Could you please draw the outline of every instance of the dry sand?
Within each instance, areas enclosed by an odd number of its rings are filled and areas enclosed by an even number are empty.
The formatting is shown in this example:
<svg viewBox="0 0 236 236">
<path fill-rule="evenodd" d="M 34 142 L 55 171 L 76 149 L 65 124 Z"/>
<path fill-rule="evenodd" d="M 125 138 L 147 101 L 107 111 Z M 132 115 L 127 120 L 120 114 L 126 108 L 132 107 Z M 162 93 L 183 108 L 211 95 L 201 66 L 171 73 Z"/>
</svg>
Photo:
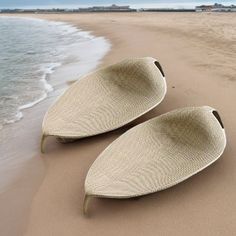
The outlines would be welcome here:
<svg viewBox="0 0 236 236">
<path fill-rule="evenodd" d="M 168 13 L 110 13 L 108 14 L 68 14 L 42 15 L 32 16 L 53 20 L 65 21 L 77 25 L 83 29 L 91 31 L 96 35 L 104 36 L 110 40 L 113 46 L 111 52 L 105 57 L 101 66 L 107 65 L 128 57 L 151 56 L 157 58 L 162 65 L 165 72 L 168 88 L 167 96 L 159 106 L 130 125 L 110 133 L 80 140 L 72 144 L 60 145 L 53 138 L 47 141 L 45 155 L 38 154 L 36 158 L 42 158 L 46 164 L 45 178 L 34 197 L 30 210 L 29 221 L 25 230 L 25 236 L 66 236 L 81 235 L 85 236 L 102 235 L 201 235 L 234 235 L 236 231 L 236 156 L 236 124 L 235 120 L 236 112 L 236 78 L 235 74 L 236 56 L 236 14 Z M 84 191 L 83 186 L 87 171 L 100 152 L 115 139 L 132 126 L 155 116 L 179 107 L 209 105 L 216 108 L 220 113 L 225 126 L 227 137 L 227 147 L 221 159 L 205 170 L 186 181 L 170 189 L 134 200 L 93 199 L 89 207 L 90 217 L 83 217 L 82 210 Z"/>
</svg>

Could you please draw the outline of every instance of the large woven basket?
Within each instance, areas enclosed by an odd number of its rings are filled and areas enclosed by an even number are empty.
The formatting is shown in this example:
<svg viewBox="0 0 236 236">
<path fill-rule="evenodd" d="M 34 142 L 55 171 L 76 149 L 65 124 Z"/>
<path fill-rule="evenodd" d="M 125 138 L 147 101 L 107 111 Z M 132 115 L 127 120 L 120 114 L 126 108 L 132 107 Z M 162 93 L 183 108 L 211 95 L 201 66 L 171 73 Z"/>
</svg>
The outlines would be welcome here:
<svg viewBox="0 0 236 236">
<path fill-rule="evenodd" d="M 129 130 L 121 136 L 105 149 L 95 161 L 88 172 L 85 183 L 85 193 L 86 193 L 84 209 L 86 211 L 89 196 L 111 198 L 130 198 L 148 194 L 168 188 L 185 180 L 208 166 L 219 158 L 222 154 L 226 145 L 226 138 L 224 128 L 218 113 L 211 107 L 206 106 L 202 107 L 191 107 L 175 110 L 145 122 Z"/>
<path fill-rule="evenodd" d="M 99 134 L 113 130 L 122 126 L 130 122 L 158 105 L 163 99 L 166 93 L 166 83 L 162 69 L 159 63 L 154 58 L 146 57 L 147 58 L 128 59 L 100 70 L 98 70 L 80 79 L 71 86 L 55 103 L 47 112 L 44 118 L 42 129 L 43 134 L 42 137 L 41 148 L 42 150 L 44 138 L 48 136 L 55 136 L 64 139 L 76 139 Z"/>
</svg>

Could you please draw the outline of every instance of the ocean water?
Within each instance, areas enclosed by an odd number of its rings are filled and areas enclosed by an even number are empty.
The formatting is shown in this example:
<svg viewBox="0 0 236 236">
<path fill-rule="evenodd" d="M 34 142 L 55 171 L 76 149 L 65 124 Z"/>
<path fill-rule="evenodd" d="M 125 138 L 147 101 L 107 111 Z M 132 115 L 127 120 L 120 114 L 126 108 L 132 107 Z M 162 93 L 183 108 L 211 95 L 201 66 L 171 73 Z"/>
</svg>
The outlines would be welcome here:
<svg viewBox="0 0 236 236">
<path fill-rule="evenodd" d="M 94 60 L 99 61 L 109 49 L 109 43 L 103 38 L 97 38 L 93 36 L 88 32 L 85 32 L 65 23 L 35 19 L 14 17 L 0 17 L 0 129 L 5 125 L 16 122 L 23 118 L 23 109 L 28 108 L 36 104 L 46 98 L 50 92 L 54 89 L 49 80 L 50 74 L 63 65 L 79 61 L 83 62 L 83 58 L 86 58 L 85 63 L 88 63 L 88 57 L 91 56 Z M 95 53 L 84 56 L 85 52 L 85 45 L 87 50 L 91 50 Z"/>
</svg>

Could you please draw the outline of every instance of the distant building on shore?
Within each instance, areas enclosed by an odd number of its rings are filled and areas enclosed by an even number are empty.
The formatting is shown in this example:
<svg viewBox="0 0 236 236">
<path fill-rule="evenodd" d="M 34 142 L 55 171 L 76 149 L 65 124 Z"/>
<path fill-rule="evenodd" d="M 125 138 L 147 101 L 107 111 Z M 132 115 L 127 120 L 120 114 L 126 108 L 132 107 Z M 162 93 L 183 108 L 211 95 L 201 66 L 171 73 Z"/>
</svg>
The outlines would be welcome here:
<svg viewBox="0 0 236 236">
<path fill-rule="evenodd" d="M 128 6 L 120 6 L 113 4 L 110 6 L 96 6 L 85 8 L 79 8 L 78 11 L 81 12 L 132 12 L 137 10 L 135 9 L 131 9 L 130 6 L 126 5 Z"/>
<path fill-rule="evenodd" d="M 128 6 L 129 5 L 120 6 L 113 4 L 110 6 L 97 6 L 82 8 L 76 8 L 72 9 L 66 8 L 61 8 L 39 9 L 0 9 L 0 13 L 36 13 L 34 14 L 41 13 L 81 13 L 102 12 L 196 12 L 236 12 L 236 5 L 224 6 L 225 5 L 215 3 L 214 5 L 206 5 L 196 6 L 194 10 L 194 8 L 187 9 L 187 8 L 147 8 L 133 9 Z"/>
<path fill-rule="evenodd" d="M 198 12 L 236 12 L 236 5 L 225 6 L 221 4 L 216 3 L 213 5 L 206 5 L 196 6 L 195 11 Z"/>
</svg>

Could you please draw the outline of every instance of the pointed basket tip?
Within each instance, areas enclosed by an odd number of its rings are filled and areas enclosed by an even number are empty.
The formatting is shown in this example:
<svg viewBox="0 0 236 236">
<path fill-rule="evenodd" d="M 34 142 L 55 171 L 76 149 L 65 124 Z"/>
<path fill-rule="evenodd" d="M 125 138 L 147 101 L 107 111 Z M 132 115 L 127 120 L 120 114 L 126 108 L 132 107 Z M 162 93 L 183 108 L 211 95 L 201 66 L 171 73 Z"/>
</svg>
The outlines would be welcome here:
<svg viewBox="0 0 236 236">
<path fill-rule="evenodd" d="M 41 138 L 41 142 L 40 147 L 41 153 L 44 153 L 44 143 L 46 137 L 47 137 L 44 133 Z"/>
<path fill-rule="evenodd" d="M 88 212 L 88 207 L 89 201 L 91 197 L 92 196 L 90 196 L 87 194 L 86 193 L 84 197 L 83 208 L 83 214 L 86 216 Z"/>
</svg>

